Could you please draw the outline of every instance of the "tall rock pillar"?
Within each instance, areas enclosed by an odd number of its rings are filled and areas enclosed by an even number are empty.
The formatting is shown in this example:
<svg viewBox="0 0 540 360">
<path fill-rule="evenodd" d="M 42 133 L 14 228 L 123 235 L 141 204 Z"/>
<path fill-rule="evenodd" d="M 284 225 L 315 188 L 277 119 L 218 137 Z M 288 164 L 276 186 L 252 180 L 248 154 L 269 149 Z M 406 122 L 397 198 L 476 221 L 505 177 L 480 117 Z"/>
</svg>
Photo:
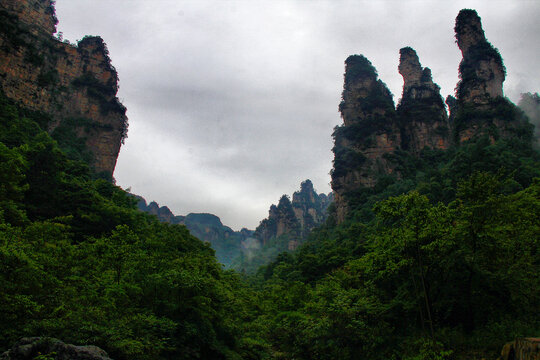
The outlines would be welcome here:
<svg viewBox="0 0 540 360">
<path fill-rule="evenodd" d="M 426 147 L 434 149 L 447 149 L 449 145 L 450 135 L 447 115 L 443 99 L 440 94 L 440 87 L 432 81 L 431 71 L 428 67 L 422 68 L 415 50 L 409 47 L 400 49 L 400 56 L 399 73 L 403 76 L 404 82 L 402 98 L 397 108 L 397 113 L 400 120 L 402 144 L 403 150 L 407 150 L 416 155 Z"/>
<path fill-rule="evenodd" d="M 336 128 L 333 135 L 335 143 L 333 150 L 334 154 L 334 166 L 331 173 L 332 179 L 331 185 L 335 195 L 336 213 L 338 223 L 343 221 L 350 208 L 349 197 L 354 193 L 365 187 L 371 187 L 375 185 L 379 176 L 389 174 L 394 171 L 394 166 L 384 155 L 393 152 L 400 144 L 401 138 L 394 106 L 392 95 L 384 83 L 378 77 L 376 70 L 368 59 L 361 55 L 352 55 L 345 61 L 344 89 L 342 95 L 342 101 L 339 108 L 343 119 L 343 125 Z"/>
</svg>

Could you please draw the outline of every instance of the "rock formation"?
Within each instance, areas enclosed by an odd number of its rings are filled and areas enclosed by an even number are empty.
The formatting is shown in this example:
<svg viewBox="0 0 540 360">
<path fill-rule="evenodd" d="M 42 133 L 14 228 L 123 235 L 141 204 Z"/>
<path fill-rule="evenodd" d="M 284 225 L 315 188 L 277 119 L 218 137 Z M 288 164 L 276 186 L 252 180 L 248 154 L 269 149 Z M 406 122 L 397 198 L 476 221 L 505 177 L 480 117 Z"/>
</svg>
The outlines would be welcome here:
<svg viewBox="0 0 540 360">
<path fill-rule="evenodd" d="M 66 344 L 59 340 L 53 338 L 39 337 L 34 337 L 30 338 L 22 338 L 8 351 L 0 355 L 0 360 L 30 360 L 40 358 L 67 360 L 111 360 L 107 353 L 103 350 L 96 346 L 91 345 L 81 346 Z"/>
<path fill-rule="evenodd" d="M 79 137 L 93 155 L 92 165 L 96 173 L 105 172 L 112 176 L 120 147 L 127 133 L 127 123 L 126 110 L 116 97 L 118 86 L 118 77 L 109 57 L 105 43 L 98 37 L 85 37 L 76 46 L 52 37 L 57 21 L 55 16 L 54 5 L 51 0 L 0 0 L 0 89 L 6 96 L 15 101 L 23 108 L 48 114 L 50 121 L 46 124 L 41 124 L 55 137 L 55 131 L 70 131 L 73 136 Z"/>
<path fill-rule="evenodd" d="M 461 77 L 456 89 L 456 98 L 448 96 L 446 100 L 450 113 L 448 117 L 438 84 L 433 83 L 430 69 L 422 67 L 415 51 L 408 46 L 400 50 L 399 72 L 404 79 L 403 94 L 396 110 L 393 103 L 392 96 L 382 81 L 377 79 L 376 70 L 363 55 L 350 56 L 345 63 L 344 88 L 339 108 L 344 124 L 335 128 L 334 135 L 334 166 L 332 172 L 332 186 L 335 196 L 335 217 L 338 222 L 342 222 L 350 211 L 351 205 L 358 194 L 374 188 L 379 179 L 390 176 L 400 179 L 403 175 L 396 159 L 406 157 L 421 157 L 424 148 L 443 150 L 487 135 L 492 142 L 501 139 L 517 138 L 526 141 L 531 141 L 531 126 L 516 106 L 503 97 L 502 84 L 505 77 L 505 69 L 500 54 L 485 38 L 479 17 L 474 10 L 462 10 L 457 17 L 455 28 L 457 42 L 463 56 L 459 69 Z"/>
<path fill-rule="evenodd" d="M 300 227 L 300 237 L 305 238 L 310 233 L 312 229 L 319 225 L 327 219 L 327 208 L 333 200 L 333 195 L 331 193 L 327 195 L 323 193 L 317 194 L 310 179 L 301 183 L 300 191 L 294 192 L 292 198 L 292 202 L 291 202 L 295 216 L 299 223 Z"/>
<path fill-rule="evenodd" d="M 376 70 L 368 59 L 360 55 L 352 55 L 346 61 L 344 88 L 342 95 L 342 101 L 339 108 L 343 119 L 343 125 L 336 128 L 333 135 L 335 140 L 334 153 L 334 167 L 332 171 L 332 187 L 334 191 L 338 221 L 342 220 L 347 212 L 347 197 L 361 188 L 374 186 L 379 175 L 393 173 L 394 165 L 382 155 L 395 151 L 401 142 L 401 136 L 399 128 L 392 95 L 386 86 L 378 77 Z"/>
<path fill-rule="evenodd" d="M 301 183 L 300 191 L 294 192 L 292 203 L 288 195 L 283 195 L 280 199 L 278 205 L 271 205 L 268 217 L 260 222 L 259 226 L 256 228 L 254 236 L 264 245 L 267 245 L 272 239 L 276 239 L 282 236 L 287 236 L 288 240 L 287 250 L 294 250 L 304 238 L 305 239 L 312 229 L 326 220 L 328 207 L 333 200 L 332 194 L 327 195 L 323 193 L 317 194 L 314 189 L 312 183 L 309 179 Z"/>
<path fill-rule="evenodd" d="M 534 139 L 536 143 L 536 147 L 540 145 L 540 95 L 537 93 L 525 93 L 521 94 L 521 98 L 518 104 L 519 108 L 526 114 L 534 128 Z"/>
<path fill-rule="evenodd" d="M 501 56 L 498 51 L 486 39 L 481 23 L 481 19 L 474 10 L 464 9 L 457 16 L 454 30 L 458 46 L 462 53 L 463 58 L 459 66 L 460 80 L 457 89 L 457 94 L 460 101 L 482 105 L 489 104 L 491 99 L 503 96 L 502 84 L 505 79 L 505 70 Z"/>
<path fill-rule="evenodd" d="M 263 245 L 267 245 L 271 239 L 277 238 L 283 235 L 287 235 L 292 239 L 297 240 L 299 237 L 301 228 L 292 206 L 290 199 L 287 195 L 282 195 L 277 206 L 272 204 L 269 210 L 269 214 L 268 218 L 262 220 L 255 231 L 255 237 L 259 239 Z"/>
<path fill-rule="evenodd" d="M 400 120 L 401 134 L 401 148 L 417 155 L 426 147 L 434 149 L 448 149 L 450 140 L 450 133 L 447 114 L 443 99 L 440 94 L 440 87 L 432 81 L 431 71 L 428 67 L 422 68 L 415 50 L 409 47 L 400 49 L 400 57 L 399 72 L 403 77 L 404 82 L 402 98 L 397 108 L 397 113 Z"/>
<path fill-rule="evenodd" d="M 454 30 L 458 46 L 462 53 L 463 58 L 459 66 L 459 73 L 460 79 L 456 90 L 457 99 L 456 104 L 451 111 L 453 134 L 456 145 L 485 135 L 489 136 L 492 142 L 500 138 L 518 137 L 524 139 L 530 136 L 530 129 L 525 129 L 527 125 L 521 114 L 515 110 L 515 105 L 503 97 L 503 83 L 505 79 L 505 68 L 500 53 L 486 39 L 481 23 L 481 19 L 474 10 L 464 9 L 457 16 Z"/>
</svg>

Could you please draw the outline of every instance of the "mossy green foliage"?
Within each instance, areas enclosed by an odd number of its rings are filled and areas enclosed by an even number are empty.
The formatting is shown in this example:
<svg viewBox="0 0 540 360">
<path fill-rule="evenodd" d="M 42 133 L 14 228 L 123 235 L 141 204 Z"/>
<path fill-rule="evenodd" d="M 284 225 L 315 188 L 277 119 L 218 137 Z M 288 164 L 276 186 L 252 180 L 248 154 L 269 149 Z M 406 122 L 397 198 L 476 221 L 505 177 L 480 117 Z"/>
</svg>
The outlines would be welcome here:
<svg viewBox="0 0 540 360">
<path fill-rule="evenodd" d="M 86 136 L 78 134 L 78 130 L 84 132 L 84 134 L 92 134 L 93 130 L 100 127 L 99 125 L 89 119 L 81 118 L 67 118 L 62 121 L 54 130 L 51 134 L 52 138 L 55 139 L 60 147 L 71 160 L 80 160 L 88 164 L 92 164 L 94 156 L 92 152 L 85 146 Z"/>
<path fill-rule="evenodd" d="M 57 84 L 57 83 L 59 79 L 58 75 L 58 71 L 55 69 L 51 69 L 53 70 L 45 71 L 40 73 L 37 78 L 37 82 L 38 86 L 42 87 L 46 87 Z"/>
<path fill-rule="evenodd" d="M 333 150 L 334 153 L 333 168 L 331 171 L 331 175 L 335 178 L 339 178 L 344 176 L 350 172 L 355 170 L 360 169 L 366 160 L 365 156 L 362 153 L 346 147 L 341 147 L 335 146 Z"/>
<path fill-rule="evenodd" d="M 119 188 L 104 180 L 93 180 L 88 165 L 77 159 L 70 159 L 35 121 L 21 115 L 22 111 L 2 97 L 0 101 L 0 286 L 0 352 L 7 350 L 19 337 L 39 335 L 60 338 L 68 343 L 97 345 L 105 349 L 114 359 L 165 359 L 176 358 L 237 359 L 266 352 L 267 344 L 246 325 L 256 312 L 251 294 L 233 273 L 223 271 L 210 247 L 190 235 L 185 226 L 162 224 L 154 218 L 136 210 L 133 198 Z"/>
</svg>

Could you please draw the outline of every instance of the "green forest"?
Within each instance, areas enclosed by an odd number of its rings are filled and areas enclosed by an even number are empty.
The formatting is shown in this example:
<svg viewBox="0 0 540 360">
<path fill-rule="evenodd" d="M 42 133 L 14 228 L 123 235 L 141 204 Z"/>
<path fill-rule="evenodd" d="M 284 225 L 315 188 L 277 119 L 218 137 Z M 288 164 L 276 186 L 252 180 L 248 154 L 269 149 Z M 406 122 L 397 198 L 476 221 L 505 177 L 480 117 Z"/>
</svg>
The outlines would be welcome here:
<svg viewBox="0 0 540 360">
<path fill-rule="evenodd" d="M 537 315 L 540 304 L 540 156 L 527 141 L 481 139 L 448 151 L 425 150 L 420 158 L 396 157 L 406 176 L 399 180 L 389 177 L 381 178 L 375 187 L 356 194 L 357 204 L 346 221 L 337 226 L 331 214 L 325 225 L 315 230 L 297 252 L 278 254 L 277 259 L 249 276 L 223 270 L 210 246 L 191 236 L 184 226 L 159 223 L 156 218 L 136 210 L 134 198 L 111 182 L 97 177 L 74 149 L 60 150 L 61 138 L 55 139 L 42 129 L 47 116 L 20 108 L 2 95 L 0 106 L 0 267 L 0 350 L 6 350 L 21 336 L 51 336 L 70 343 L 99 345 L 115 359 L 458 359 L 495 358 L 507 340 L 540 332 L 540 320 Z"/>
</svg>

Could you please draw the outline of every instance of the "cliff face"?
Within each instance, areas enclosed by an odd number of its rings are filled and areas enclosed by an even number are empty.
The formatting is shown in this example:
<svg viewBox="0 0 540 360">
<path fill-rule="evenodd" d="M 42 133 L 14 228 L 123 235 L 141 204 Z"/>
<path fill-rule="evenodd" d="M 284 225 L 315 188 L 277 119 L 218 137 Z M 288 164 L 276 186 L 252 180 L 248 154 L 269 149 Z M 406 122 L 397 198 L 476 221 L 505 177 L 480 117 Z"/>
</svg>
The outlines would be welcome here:
<svg viewBox="0 0 540 360">
<path fill-rule="evenodd" d="M 300 227 L 300 236 L 303 238 L 307 236 L 312 229 L 326 220 L 327 216 L 327 208 L 333 200 L 332 194 L 327 195 L 323 193 L 317 195 L 312 183 L 309 179 L 301 183 L 300 191 L 294 192 L 293 194 L 291 203 L 295 216 L 299 223 Z"/>
<path fill-rule="evenodd" d="M 51 35 L 56 32 L 56 26 L 58 22 L 55 16 L 55 11 L 54 6 L 50 0 L 24 1 L 26 0 L 2 0 L 0 3 L 1 7 L 12 14 L 17 14 L 19 21 L 27 25 L 30 32 L 35 35 L 45 33 Z"/>
<path fill-rule="evenodd" d="M 290 250 L 294 250 L 298 246 L 300 241 L 306 237 L 312 229 L 326 220 L 328 207 L 333 200 L 332 194 L 327 195 L 322 193 L 317 195 L 310 180 L 302 181 L 300 191 L 294 192 L 292 203 L 287 195 L 283 195 L 280 199 L 278 205 L 271 205 L 268 218 L 264 219 L 257 228 L 254 235 L 264 246 L 272 240 L 284 235 L 288 235 L 289 241 L 287 247 Z"/>
<path fill-rule="evenodd" d="M 499 139 L 517 138 L 527 141 L 531 139 L 530 125 L 513 104 L 503 97 L 502 85 L 505 75 L 505 70 L 500 53 L 486 41 L 478 15 L 472 10 L 462 10 L 457 17 L 455 28 L 457 43 L 463 55 L 459 68 L 461 79 L 456 88 L 456 98 L 448 96 L 446 102 L 450 110 L 449 117 L 438 85 L 433 82 L 430 69 L 422 67 L 415 51 L 409 47 L 400 49 L 400 62 L 398 70 L 404 81 L 402 98 L 395 110 L 390 92 L 377 77 L 376 70 L 366 58 L 360 55 L 350 56 L 346 61 L 342 101 L 339 107 L 344 123 L 334 130 L 334 167 L 332 171 L 332 186 L 335 196 L 335 215 L 338 223 L 344 220 L 358 195 L 375 187 L 379 179 L 389 176 L 399 178 L 403 176 L 397 162 L 400 157 L 421 157 L 424 149 L 444 150 L 487 135 L 493 142 Z"/>
<path fill-rule="evenodd" d="M 0 0 L 0 87 L 3 92 L 22 107 L 49 115 L 51 120 L 44 125 L 53 136 L 67 132 L 79 138 L 86 146 L 92 155 L 91 164 L 97 173 L 106 172 L 112 176 L 121 144 L 127 133 L 127 125 L 126 108 L 117 100 L 118 77 L 109 57 L 106 46 L 100 37 L 87 37 L 80 41 L 77 46 L 54 39 L 56 19 L 53 6 L 50 0 Z"/>
</svg>

